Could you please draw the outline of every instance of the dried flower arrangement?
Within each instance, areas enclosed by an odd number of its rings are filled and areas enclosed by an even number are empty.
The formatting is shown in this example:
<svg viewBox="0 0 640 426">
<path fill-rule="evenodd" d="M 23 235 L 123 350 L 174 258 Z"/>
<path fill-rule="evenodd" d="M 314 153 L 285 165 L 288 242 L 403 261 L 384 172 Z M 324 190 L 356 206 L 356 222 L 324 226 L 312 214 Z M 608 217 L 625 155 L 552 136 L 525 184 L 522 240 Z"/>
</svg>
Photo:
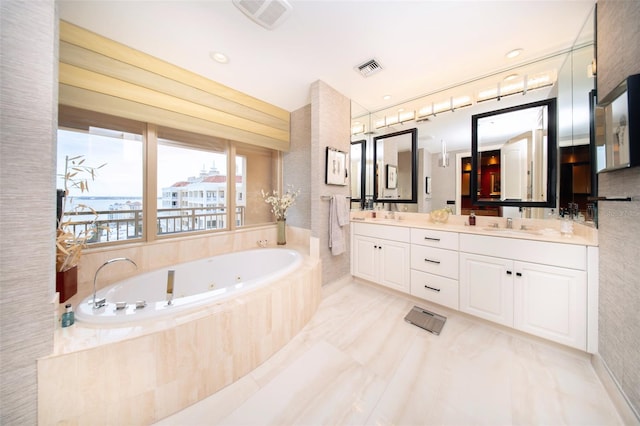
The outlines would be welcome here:
<svg viewBox="0 0 640 426">
<path fill-rule="evenodd" d="M 88 214 L 93 217 L 81 232 L 75 232 L 70 219 L 65 217 L 68 213 L 66 208 L 71 189 L 78 189 L 82 193 L 89 191 L 89 180 L 93 181 L 96 175 L 96 171 L 106 165 L 106 163 L 96 167 L 85 165 L 84 156 L 80 155 L 72 157 L 66 156 L 64 174 L 60 175 L 64 183 L 62 198 L 62 208 L 57 219 L 56 250 L 56 270 L 61 273 L 75 266 L 79 263 L 82 252 L 88 242 L 98 230 L 95 225 L 98 215 L 95 210 L 85 204 L 78 204 L 71 211 L 75 214 Z"/>
<path fill-rule="evenodd" d="M 285 220 L 286 218 L 288 208 L 292 206 L 295 202 L 296 197 L 300 194 L 300 189 L 294 191 L 292 185 L 288 185 L 285 193 L 280 196 L 277 190 L 273 190 L 272 194 L 261 191 L 264 201 L 271 205 L 271 211 L 275 216 L 277 220 Z"/>
</svg>

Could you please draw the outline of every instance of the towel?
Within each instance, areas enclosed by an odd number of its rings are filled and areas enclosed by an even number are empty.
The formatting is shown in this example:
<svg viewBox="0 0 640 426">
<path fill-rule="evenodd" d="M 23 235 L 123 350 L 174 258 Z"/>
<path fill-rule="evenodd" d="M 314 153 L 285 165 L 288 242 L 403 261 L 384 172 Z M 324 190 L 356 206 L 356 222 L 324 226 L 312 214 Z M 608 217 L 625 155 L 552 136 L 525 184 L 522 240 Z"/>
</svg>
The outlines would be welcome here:
<svg viewBox="0 0 640 426">
<path fill-rule="evenodd" d="M 329 223 L 329 245 L 333 256 L 340 255 L 346 251 L 346 242 L 343 227 L 349 223 L 349 208 L 346 196 L 339 195 L 335 195 L 331 197 Z"/>
</svg>

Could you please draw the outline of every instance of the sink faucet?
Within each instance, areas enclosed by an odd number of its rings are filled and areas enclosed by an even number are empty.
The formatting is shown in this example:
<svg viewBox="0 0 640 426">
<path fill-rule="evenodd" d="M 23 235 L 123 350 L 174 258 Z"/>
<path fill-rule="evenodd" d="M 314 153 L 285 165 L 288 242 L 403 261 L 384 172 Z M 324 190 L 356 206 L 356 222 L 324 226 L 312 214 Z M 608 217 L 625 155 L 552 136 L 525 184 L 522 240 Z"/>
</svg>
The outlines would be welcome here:
<svg viewBox="0 0 640 426">
<path fill-rule="evenodd" d="M 111 259 L 102 264 L 96 271 L 94 276 L 93 285 L 93 299 L 92 301 L 93 309 L 98 309 L 106 305 L 106 297 L 100 299 L 96 299 L 96 285 L 98 274 L 102 268 L 109 264 L 114 263 L 120 261 L 127 261 L 134 265 L 137 270 L 137 265 L 132 259 L 121 257 L 123 258 L 117 258 Z"/>
<path fill-rule="evenodd" d="M 513 219 L 511 218 L 507 218 L 506 227 L 508 229 L 513 229 Z"/>
</svg>

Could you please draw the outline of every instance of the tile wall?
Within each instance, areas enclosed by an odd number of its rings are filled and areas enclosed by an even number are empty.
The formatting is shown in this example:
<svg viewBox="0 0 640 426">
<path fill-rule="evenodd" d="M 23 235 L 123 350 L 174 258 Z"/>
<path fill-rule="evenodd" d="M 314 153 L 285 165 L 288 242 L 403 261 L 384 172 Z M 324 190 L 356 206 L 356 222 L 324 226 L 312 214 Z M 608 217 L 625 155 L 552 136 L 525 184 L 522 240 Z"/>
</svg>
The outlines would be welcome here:
<svg viewBox="0 0 640 426">
<path fill-rule="evenodd" d="M 637 257 L 640 245 L 640 167 L 600 174 L 598 195 L 611 197 L 630 196 L 635 200 L 631 202 L 598 202 L 600 255 L 599 322 L 599 351 L 603 361 L 635 412 L 629 416 L 628 423 L 640 422 L 640 367 L 640 323 L 638 319 L 638 308 L 640 304 L 640 290 L 638 283 L 640 268 Z M 597 7 L 597 88 L 599 98 L 604 97 L 626 77 L 640 72 L 640 2 L 631 0 L 598 0 Z"/>
<path fill-rule="evenodd" d="M 55 1 L 49 0 L 31 2 L 2 0 L 0 4 L 0 106 L 0 172 L 2 188 L 0 192 L 0 325 L 0 424 L 32 425 L 36 423 L 37 393 L 36 359 L 51 352 L 52 346 L 54 282 L 55 196 L 55 130 L 57 126 L 57 17 Z"/>
</svg>

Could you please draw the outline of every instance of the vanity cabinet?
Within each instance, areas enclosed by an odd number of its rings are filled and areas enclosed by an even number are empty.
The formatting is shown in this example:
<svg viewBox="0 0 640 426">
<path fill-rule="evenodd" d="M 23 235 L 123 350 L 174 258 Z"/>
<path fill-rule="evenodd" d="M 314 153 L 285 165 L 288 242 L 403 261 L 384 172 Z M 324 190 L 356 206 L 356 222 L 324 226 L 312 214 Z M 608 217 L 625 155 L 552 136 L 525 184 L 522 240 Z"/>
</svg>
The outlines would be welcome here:
<svg viewBox="0 0 640 426">
<path fill-rule="evenodd" d="M 587 297 L 586 246 L 473 235 L 460 235 L 460 310 L 482 318 L 560 343 L 583 350 L 587 350 Z"/>
<path fill-rule="evenodd" d="M 490 321 L 591 353 L 597 353 L 597 247 L 582 245 L 461 232 L 456 232 L 353 221 L 352 226 L 351 272 L 355 276 Z"/>
<path fill-rule="evenodd" d="M 352 275 L 407 293 L 411 290 L 409 286 L 410 234 L 409 228 L 372 224 L 354 223 L 353 229 L 352 256 Z"/>
<path fill-rule="evenodd" d="M 586 351 L 587 333 L 587 285 L 586 272 L 576 270 L 529 263 L 515 262 L 514 293 L 514 327 L 519 330 Z"/>
<path fill-rule="evenodd" d="M 437 303 L 457 310 L 459 305 L 458 298 L 458 277 L 459 273 L 458 252 L 458 233 L 414 228 L 411 231 L 411 294 L 417 297 Z"/>
<path fill-rule="evenodd" d="M 467 313 L 504 325 L 512 327 L 514 323 L 513 314 L 513 261 L 505 259 L 461 252 L 460 257 L 460 310 Z"/>
</svg>

